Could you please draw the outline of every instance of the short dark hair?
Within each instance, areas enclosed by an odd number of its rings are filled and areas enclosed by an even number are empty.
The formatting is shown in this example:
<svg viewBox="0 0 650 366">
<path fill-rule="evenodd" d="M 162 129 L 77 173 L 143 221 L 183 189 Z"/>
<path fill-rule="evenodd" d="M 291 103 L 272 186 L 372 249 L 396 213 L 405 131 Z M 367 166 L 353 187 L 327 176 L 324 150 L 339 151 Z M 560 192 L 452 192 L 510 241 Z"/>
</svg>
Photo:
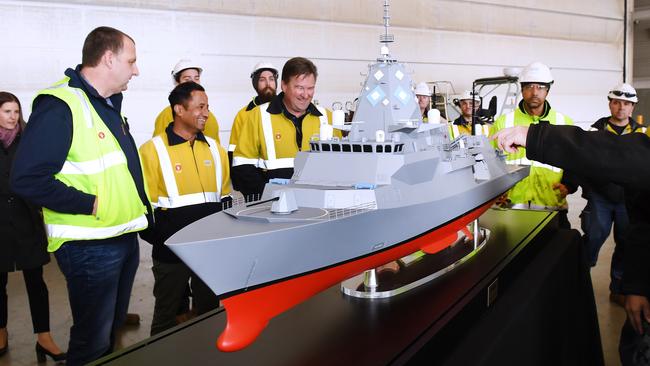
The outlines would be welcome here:
<svg viewBox="0 0 650 366">
<path fill-rule="evenodd" d="M 117 54 L 123 49 L 124 43 L 124 37 L 128 38 L 135 43 L 135 41 L 128 35 L 123 32 L 111 27 L 101 26 L 91 31 L 87 36 L 84 42 L 82 52 L 82 67 L 93 67 L 98 65 L 105 52 L 109 50 Z"/>
<path fill-rule="evenodd" d="M 282 70 L 282 81 L 287 84 L 291 78 L 295 76 L 306 75 L 313 75 L 316 79 L 318 76 L 317 68 L 313 62 L 308 59 L 301 57 L 294 57 L 286 62 Z"/>
<path fill-rule="evenodd" d="M 201 91 L 205 92 L 205 89 L 201 85 L 191 81 L 178 84 L 170 93 L 168 98 L 171 108 L 173 118 L 176 115 L 174 110 L 174 106 L 179 104 L 186 108 L 188 107 L 188 102 L 192 99 L 192 95 L 191 95 L 193 91 Z"/>
<path fill-rule="evenodd" d="M 19 110 L 19 124 L 21 128 L 24 126 L 25 122 L 23 118 L 22 107 L 20 102 L 18 98 L 13 94 L 9 92 L 1 91 L 0 92 L 0 107 L 6 103 L 10 102 L 14 102 L 18 104 Z"/>
</svg>

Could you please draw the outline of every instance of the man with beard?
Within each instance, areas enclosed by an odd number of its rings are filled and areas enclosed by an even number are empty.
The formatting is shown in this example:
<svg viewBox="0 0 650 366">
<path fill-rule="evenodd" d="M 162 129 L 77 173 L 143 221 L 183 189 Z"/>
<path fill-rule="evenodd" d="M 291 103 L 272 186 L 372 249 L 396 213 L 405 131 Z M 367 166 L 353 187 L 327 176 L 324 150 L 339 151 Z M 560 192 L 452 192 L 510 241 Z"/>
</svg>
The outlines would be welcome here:
<svg viewBox="0 0 650 366">
<path fill-rule="evenodd" d="M 254 68 L 250 75 L 253 87 L 257 93 L 257 96 L 253 97 L 251 101 L 239 111 L 235 117 L 232 127 L 229 143 L 228 154 L 231 166 L 232 165 L 233 153 L 235 150 L 243 123 L 248 120 L 248 116 L 249 112 L 259 105 L 270 102 L 276 94 L 278 74 L 277 70 L 271 63 L 265 62 L 259 62 Z"/>
<path fill-rule="evenodd" d="M 621 293 L 622 287 L 624 243 L 625 237 L 624 233 L 629 223 L 624 197 L 623 187 L 614 183 L 593 181 L 586 184 L 582 184 L 583 196 L 588 202 L 581 215 L 581 223 L 589 262 L 592 267 L 596 265 L 599 251 L 608 236 L 614 223 L 614 235 L 615 247 L 611 262 L 610 275 L 610 300 L 622 306 L 625 298 Z M 623 83 L 608 92 L 609 107 L 611 115 L 600 119 L 591 126 L 592 131 L 606 131 L 618 136 L 633 133 L 646 133 L 646 128 L 638 124 L 631 116 L 635 106 L 638 101 L 636 90 L 629 84 Z"/>
<path fill-rule="evenodd" d="M 547 210 L 558 211 L 560 226 L 564 228 L 571 228 L 567 217 L 568 207 L 566 196 L 576 191 L 576 187 L 565 178 L 562 169 L 526 159 L 526 149 L 520 148 L 515 152 L 508 152 L 506 159 L 506 164 L 530 165 L 530 172 L 528 176 L 513 187 L 501 198 L 499 203 L 504 206 L 516 209 Z M 573 123 L 571 119 L 552 108 L 546 98 L 554 81 L 549 67 L 539 62 L 533 62 L 524 68 L 519 77 L 522 91 L 522 98 L 517 109 L 505 115 L 499 117 L 490 130 L 490 136 L 502 129 L 515 126 L 528 126 L 532 124 L 545 123 L 556 125 L 572 125 Z"/>
<path fill-rule="evenodd" d="M 318 74 L 316 66 L 307 58 L 295 57 L 286 62 L 282 71 L 282 92 L 270 101 L 252 110 L 247 121 L 243 123 L 233 157 L 232 179 L 235 186 L 248 199 L 263 192 L 265 184 L 272 178 L 280 178 L 289 179 L 293 175 L 294 159 L 298 152 L 308 150 L 311 137 L 319 134 L 321 125 L 331 124 L 331 116 L 323 107 L 318 107 L 312 103 Z M 334 135 L 340 137 L 340 131 L 335 130 Z"/>
</svg>

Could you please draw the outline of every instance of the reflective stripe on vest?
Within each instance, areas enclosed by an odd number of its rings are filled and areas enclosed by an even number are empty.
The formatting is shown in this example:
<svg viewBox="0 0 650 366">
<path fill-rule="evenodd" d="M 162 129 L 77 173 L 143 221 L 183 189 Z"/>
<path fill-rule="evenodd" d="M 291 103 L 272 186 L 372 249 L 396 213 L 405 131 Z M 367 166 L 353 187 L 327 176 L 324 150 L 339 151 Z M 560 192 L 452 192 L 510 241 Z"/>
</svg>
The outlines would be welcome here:
<svg viewBox="0 0 650 366">
<path fill-rule="evenodd" d="M 83 227 L 70 225 L 52 224 L 45 225 L 49 236 L 59 238 L 65 238 L 69 240 L 85 240 L 100 239 L 118 236 L 122 234 L 140 230 L 147 227 L 148 223 L 146 217 L 143 215 L 126 223 L 109 227 Z"/>
<path fill-rule="evenodd" d="M 171 208 L 181 207 L 209 202 L 220 202 L 220 194 L 222 182 L 222 171 L 220 155 L 216 147 L 216 141 L 206 136 L 214 162 L 217 192 L 202 192 L 184 195 L 180 195 L 169 153 L 161 137 L 157 136 L 152 139 L 158 155 L 160 166 L 168 197 L 160 196 L 157 203 L 153 203 L 154 207 Z"/>
<path fill-rule="evenodd" d="M 316 107 L 321 114 L 320 118 L 319 116 L 320 124 L 320 125 L 329 124 L 327 117 L 327 113 L 326 109 L 320 106 L 316 106 Z"/>
<path fill-rule="evenodd" d="M 458 126 L 454 124 L 452 124 L 452 132 L 453 134 L 452 139 L 454 139 L 460 136 L 460 132 Z"/>
<path fill-rule="evenodd" d="M 101 158 L 89 161 L 79 162 L 66 161 L 63 166 L 60 172 L 61 174 L 78 175 L 88 175 L 100 173 L 108 168 L 122 164 L 127 164 L 126 157 L 122 151 L 115 151 L 105 155 Z"/>
<path fill-rule="evenodd" d="M 486 124 L 476 124 L 478 125 L 474 125 L 475 133 L 475 135 L 479 136 L 483 135 L 484 136 L 488 136 L 489 134 L 489 126 Z"/>
<path fill-rule="evenodd" d="M 515 111 L 512 111 L 506 115 L 505 124 L 505 128 L 515 127 L 514 126 L 514 121 Z"/>
<path fill-rule="evenodd" d="M 237 157 L 233 159 L 233 166 L 245 164 L 256 164 L 261 168 L 269 170 L 284 168 L 294 168 L 294 158 L 282 158 L 278 159 L 276 156 L 273 132 L 271 117 L 271 114 L 266 110 L 268 103 L 267 103 L 259 107 L 261 118 L 262 126 L 266 148 L 266 155 L 267 159 L 253 162 L 256 159 L 249 159 Z M 327 117 L 327 112 L 323 107 L 317 106 L 316 107 L 322 115 L 319 118 L 321 125 L 325 124 L 329 124 Z"/>
<path fill-rule="evenodd" d="M 236 166 L 249 164 L 254 165 L 258 167 L 263 167 L 263 164 L 260 164 L 260 159 L 256 159 L 233 156 L 233 166 Z"/>
<path fill-rule="evenodd" d="M 229 144 L 228 148 L 228 152 L 234 152 L 236 148 L 236 145 L 234 144 Z"/>
</svg>

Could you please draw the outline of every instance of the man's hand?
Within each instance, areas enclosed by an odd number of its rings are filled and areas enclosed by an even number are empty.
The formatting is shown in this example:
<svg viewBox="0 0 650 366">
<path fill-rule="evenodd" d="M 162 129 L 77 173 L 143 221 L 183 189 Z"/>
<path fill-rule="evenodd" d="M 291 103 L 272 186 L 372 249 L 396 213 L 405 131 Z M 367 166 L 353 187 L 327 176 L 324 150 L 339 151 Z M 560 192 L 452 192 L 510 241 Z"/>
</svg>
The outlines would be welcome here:
<svg viewBox="0 0 650 366">
<path fill-rule="evenodd" d="M 98 199 L 96 195 L 93 205 L 92 215 L 95 216 L 96 216 L 97 213 Z"/>
<path fill-rule="evenodd" d="M 567 187 L 563 184 L 558 182 L 553 184 L 552 187 L 553 190 L 557 190 L 561 199 L 563 199 L 567 196 L 569 192 Z"/>
<path fill-rule="evenodd" d="M 514 127 L 506 128 L 499 131 L 490 137 L 491 140 L 496 140 L 498 148 L 508 153 L 516 153 L 518 147 L 526 147 L 526 140 L 528 131 L 528 127 L 524 126 L 516 126 Z"/>
<path fill-rule="evenodd" d="M 650 303 L 646 297 L 637 295 L 627 295 L 625 298 L 625 309 L 627 313 L 628 318 L 632 326 L 638 334 L 642 335 L 643 331 L 642 322 L 641 323 L 642 316 L 648 322 L 650 322 Z"/>
</svg>

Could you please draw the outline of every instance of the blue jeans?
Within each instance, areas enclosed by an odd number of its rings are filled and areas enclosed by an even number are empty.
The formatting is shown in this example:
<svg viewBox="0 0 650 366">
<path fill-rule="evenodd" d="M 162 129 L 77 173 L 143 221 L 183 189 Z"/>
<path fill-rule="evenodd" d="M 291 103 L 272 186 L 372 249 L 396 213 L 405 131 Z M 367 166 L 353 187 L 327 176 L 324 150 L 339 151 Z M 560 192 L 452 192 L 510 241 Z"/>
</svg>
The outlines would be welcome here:
<svg viewBox="0 0 650 366">
<path fill-rule="evenodd" d="M 610 287 L 610 291 L 617 294 L 621 293 L 621 282 L 623 270 L 624 239 L 623 234 L 629 223 L 625 203 L 623 202 L 615 203 L 594 192 L 590 192 L 589 200 L 587 205 L 581 215 L 581 224 L 584 234 L 583 239 L 585 244 L 589 262 L 592 267 L 596 265 L 599 252 L 603 244 L 609 236 L 613 223 L 614 227 L 614 235 L 615 247 L 611 262 L 610 273 L 611 280 Z"/>
<path fill-rule="evenodd" d="M 66 279 L 70 304 L 73 318 L 73 324 L 70 330 L 67 365 L 74 366 L 88 363 L 112 352 L 114 343 L 114 333 L 124 322 L 127 311 L 133 283 L 139 260 L 139 247 L 136 234 L 126 234 L 111 241 L 66 243 L 54 253 L 60 268 Z"/>
</svg>

